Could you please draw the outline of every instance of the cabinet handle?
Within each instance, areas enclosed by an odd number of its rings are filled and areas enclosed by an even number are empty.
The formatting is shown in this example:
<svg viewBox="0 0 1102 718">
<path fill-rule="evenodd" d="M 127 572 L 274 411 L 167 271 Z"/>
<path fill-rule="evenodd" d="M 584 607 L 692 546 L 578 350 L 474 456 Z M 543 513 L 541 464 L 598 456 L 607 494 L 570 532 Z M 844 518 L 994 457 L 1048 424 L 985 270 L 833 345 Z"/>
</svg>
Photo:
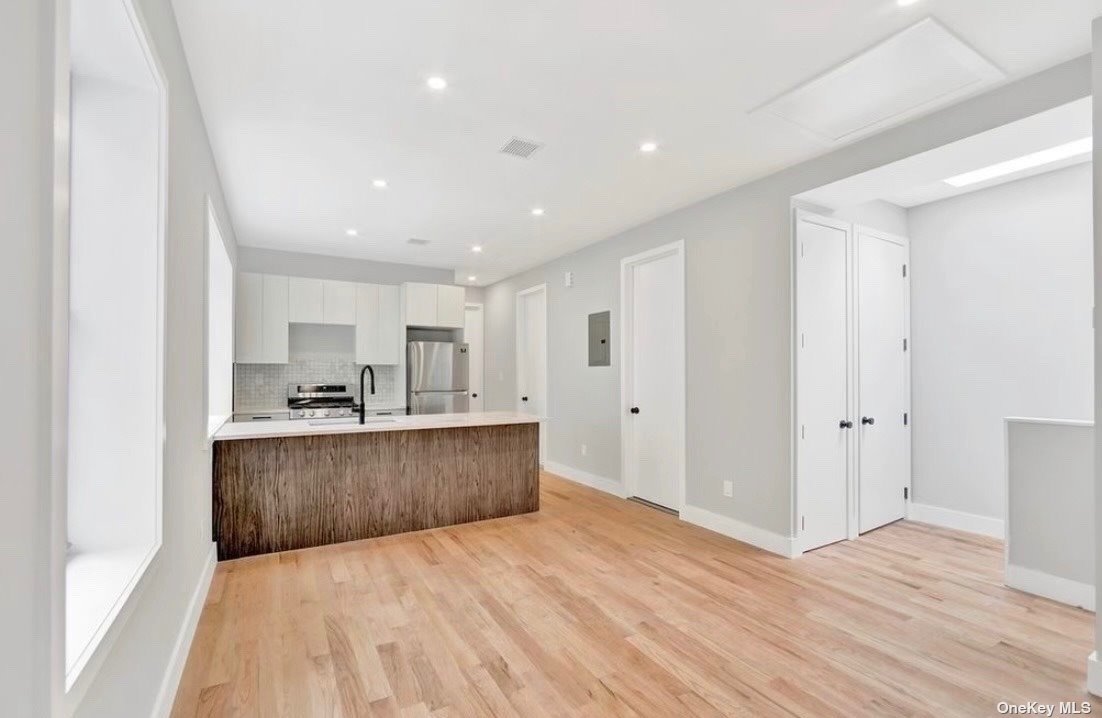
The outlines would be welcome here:
<svg viewBox="0 0 1102 718">
<path fill-rule="evenodd" d="M 839 428 L 845 429 L 849 429 L 853 427 L 852 421 L 846 420 L 844 419 L 839 422 Z"/>
<path fill-rule="evenodd" d="M 862 417 L 861 421 L 862 425 L 874 425 L 875 421 L 874 417 Z"/>
</svg>

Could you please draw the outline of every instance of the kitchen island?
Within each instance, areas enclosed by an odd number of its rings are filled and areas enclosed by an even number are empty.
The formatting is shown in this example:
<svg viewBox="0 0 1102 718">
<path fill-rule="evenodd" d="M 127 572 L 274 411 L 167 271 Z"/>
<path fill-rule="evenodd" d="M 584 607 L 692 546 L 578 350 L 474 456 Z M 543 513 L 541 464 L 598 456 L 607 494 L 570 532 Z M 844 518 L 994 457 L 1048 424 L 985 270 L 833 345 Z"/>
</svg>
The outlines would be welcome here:
<svg viewBox="0 0 1102 718">
<path fill-rule="evenodd" d="M 383 417 L 371 417 L 362 425 L 354 420 L 315 422 L 304 420 L 229 423 L 213 436 L 213 530 L 220 560 L 356 540 L 532 512 L 539 509 L 538 420 L 535 416 L 506 412 Z"/>
</svg>

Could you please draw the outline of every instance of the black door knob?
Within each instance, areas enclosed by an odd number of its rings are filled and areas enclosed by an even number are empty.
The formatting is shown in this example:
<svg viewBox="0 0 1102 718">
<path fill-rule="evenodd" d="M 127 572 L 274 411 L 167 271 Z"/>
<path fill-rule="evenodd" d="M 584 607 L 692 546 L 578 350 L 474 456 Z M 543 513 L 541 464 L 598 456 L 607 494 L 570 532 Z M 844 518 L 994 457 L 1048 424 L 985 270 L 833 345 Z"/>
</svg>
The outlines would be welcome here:
<svg viewBox="0 0 1102 718">
<path fill-rule="evenodd" d="M 635 414 L 639 414 L 640 410 L 638 407 L 633 407 L 630 409 L 630 413 Z"/>
<path fill-rule="evenodd" d="M 526 396 L 522 396 L 521 399 L 522 401 L 526 402 L 528 401 L 528 397 Z"/>
<path fill-rule="evenodd" d="M 852 421 L 846 420 L 844 419 L 839 422 L 839 428 L 845 429 L 849 429 L 853 427 Z"/>
<path fill-rule="evenodd" d="M 875 419 L 872 417 L 862 417 L 861 421 L 862 425 L 872 425 L 875 423 Z"/>
<path fill-rule="evenodd" d="M 472 393 L 472 398 L 477 398 L 478 396 L 478 394 L 476 393 Z"/>
</svg>

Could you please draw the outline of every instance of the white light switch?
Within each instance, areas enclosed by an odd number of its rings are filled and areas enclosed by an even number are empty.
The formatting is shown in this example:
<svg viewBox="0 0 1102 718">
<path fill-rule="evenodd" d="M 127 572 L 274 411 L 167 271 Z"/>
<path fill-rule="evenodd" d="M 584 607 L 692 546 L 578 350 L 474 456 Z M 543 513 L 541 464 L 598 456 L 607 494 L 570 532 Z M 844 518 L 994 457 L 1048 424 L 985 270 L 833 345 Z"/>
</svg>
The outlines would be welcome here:
<svg viewBox="0 0 1102 718">
<path fill-rule="evenodd" d="M 564 287 L 569 288 L 573 286 L 574 280 L 574 276 L 572 271 L 566 271 L 564 274 Z"/>
<path fill-rule="evenodd" d="M 723 495 L 726 497 L 733 497 L 733 483 L 726 479 L 723 483 Z"/>
</svg>

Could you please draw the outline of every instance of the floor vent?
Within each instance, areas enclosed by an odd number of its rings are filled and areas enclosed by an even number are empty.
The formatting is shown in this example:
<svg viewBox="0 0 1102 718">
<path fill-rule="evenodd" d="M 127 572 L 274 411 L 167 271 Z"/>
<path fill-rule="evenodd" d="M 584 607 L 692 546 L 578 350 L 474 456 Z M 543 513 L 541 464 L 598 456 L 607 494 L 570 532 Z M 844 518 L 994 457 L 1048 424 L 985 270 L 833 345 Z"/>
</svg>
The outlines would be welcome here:
<svg viewBox="0 0 1102 718">
<path fill-rule="evenodd" d="M 543 146 L 542 144 L 517 137 L 513 137 L 500 149 L 500 153 L 507 154 L 526 159 Z"/>
<path fill-rule="evenodd" d="M 426 245 L 431 241 L 425 239 L 415 238 L 411 238 L 407 240 L 407 244 L 418 246 L 422 246 Z"/>
</svg>

